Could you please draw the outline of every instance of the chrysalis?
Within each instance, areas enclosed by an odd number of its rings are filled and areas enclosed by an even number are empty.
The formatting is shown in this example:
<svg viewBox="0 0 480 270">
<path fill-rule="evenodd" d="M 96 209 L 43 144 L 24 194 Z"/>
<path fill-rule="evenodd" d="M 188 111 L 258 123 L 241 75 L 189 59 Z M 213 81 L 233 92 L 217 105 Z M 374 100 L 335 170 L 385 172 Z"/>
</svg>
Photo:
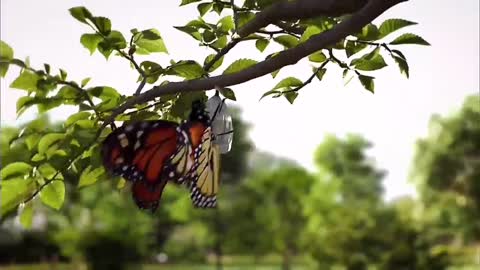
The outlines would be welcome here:
<svg viewBox="0 0 480 270">
<path fill-rule="evenodd" d="M 224 103 L 225 99 L 221 99 L 217 92 L 216 94 L 207 101 L 206 105 L 211 121 L 212 130 L 215 136 L 213 143 L 219 146 L 220 153 L 224 154 L 229 152 L 231 149 L 233 137 L 233 128 L 232 119 L 225 102 Z"/>
</svg>

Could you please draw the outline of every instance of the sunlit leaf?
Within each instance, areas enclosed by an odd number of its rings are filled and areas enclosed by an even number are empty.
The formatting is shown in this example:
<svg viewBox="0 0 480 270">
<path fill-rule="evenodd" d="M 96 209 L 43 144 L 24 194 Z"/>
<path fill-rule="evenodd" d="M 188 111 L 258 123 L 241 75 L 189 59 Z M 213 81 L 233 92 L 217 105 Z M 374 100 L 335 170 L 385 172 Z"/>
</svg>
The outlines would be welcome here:
<svg viewBox="0 0 480 270">
<path fill-rule="evenodd" d="M 78 185 L 78 187 L 82 187 L 86 186 L 91 185 L 98 181 L 100 176 L 102 176 L 105 172 L 104 167 L 99 167 L 92 169 L 91 165 L 82 171 Z"/>
<path fill-rule="evenodd" d="M 25 204 L 22 210 L 21 211 L 19 218 L 20 223 L 23 227 L 25 229 L 30 229 L 32 225 L 33 221 L 33 205 L 30 201 L 29 203 Z"/>
<path fill-rule="evenodd" d="M 297 46 L 299 42 L 298 39 L 290 35 L 280 35 L 282 36 L 275 37 L 273 40 L 278 43 L 282 45 L 286 48 L 291 48 Z"/>
<path fill-rule="evenodd" d="M 40 193 L 40 198 L 42 202 L 46 205 L 51 207 L 56 210 L 60 209 L 64 202 L 65 194 L 65 185 L 63 181 L 59 180 L 55 180 L 53 181 L 52 181 L 43 188 Z"/>
<path fill-rule="evenodd" d="M 87 24 L 87 19 L 91 20 L 93 17 L 91 13 L 85 7 L 81 6 L 77 7 L 74 7 L 69 9 L 70 14 L 76 19 L 81 22 Z"/>
<path fill-rule="evenodd" d="M 240 59 L 235 61 L 228 67 L 227 67 L 223 73 L 224 74 L 226 74 L 235 73 L 248 68 L 256 64 L 257 62 L 257 61 L 250 59 Z"/>
<path fill-rule="evenodd" d="M 269 40 L 262 38 L 263 39 L 258 39 L 255 43 L 256 48 L 261 52 L 263 52 L 268 45 L 269 44 Z"/>
<path fill-rule="evenodd" d="M 421 37 L 417 35 L 410 33 L 405 33 L 395 39 L 392 42 L 388 43 L 392 45 L 409 44 L 414 44 L 421 45 L 430 46 L 430 43 L 429 43 Z"/>
<path fill-rule="evenodd" d="M 14 55 L 13 49 L 6 43 L 4 41 L 0 40 L 0 59 L 5 60 L 9 60 L 13 59 L 13 55 Z M 0 63 L 0 77 L 4 77 L 8 71 L 9 65 L 8 63 Z"/>
<path fill-rule="evenodd" d="M 40 79 L 40 76 L 39 76 L 35 73 L 28 70 L 23 70 L 21 74 L 11 83 L 10 87 L 13 88 L 19 89 L 26 90 L 30 92 L 37 90 L 37 84 Z"/>
<path fill-rule="evenodd" d="M 380 25 L 379 30 L 380 34 L 380 38 L 386 37 L 388 35 L 402 28 L 412 25 L 416 25 L 417 23 L 402 19 L 387 19 Z"/>
<path fill-rule="evenodd" d="M 236 99 L 235 94 L 233 90 L 229 88 L 222 88 L 220 91 L 220 92 L 224 97 L 229 99 L 232 100 L 236 101 Z"/>
<path fill-rule="evenodd" d="M 24 162 L 13 162 L 3 167 L 0 172 L 0 178 L 4 181 L 8 179 L 9 178 L 22 176 L 26 175 L 30 173 L 33 167 L 31 165 Z"/>
<path fill-rule="evenodd" d="M 96 34 L 83 34 L 80 39 L 81 44 L 86 48 L 89 50 L 90 54 L 93 54 L 97 48 L 98 45 L 103 39 L 101 35 L 94 33 Z"/>
<path fill-rule="evenodd" d="M 50 133 L 48 134 L 43 136 L 40 140 L 38 144 L 38 153 L 40 154 L 44 154 L 51 146 L 59 141 L 64 139 L 66 135 L 62 133 Z"/>
<path fill-rule="evenodd" d="M 34 192 L 36 187 L 35 182 L 31 179 L 16 178 L 6 181 L 0 181 L 1 188 L 0 193 L 1 191 L 1 201 L 0 199 L 1 207 L 1 214 L 2 216 L 16 207 L 30 196 Z"/>
</svg>

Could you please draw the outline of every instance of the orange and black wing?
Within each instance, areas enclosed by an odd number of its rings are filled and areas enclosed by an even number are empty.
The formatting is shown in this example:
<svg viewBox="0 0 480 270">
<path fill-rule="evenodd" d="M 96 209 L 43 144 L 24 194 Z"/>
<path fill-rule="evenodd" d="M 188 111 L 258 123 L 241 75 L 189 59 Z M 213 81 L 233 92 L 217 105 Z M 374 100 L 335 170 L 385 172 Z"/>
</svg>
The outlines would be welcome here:
<svg viewBox="0 0 480 270">
<path fill-rule="evenodd" d="M 178 125 L 174 122 L 160 121 L 148 121 L 125 125 L 113 131 L 105 140 L 103 144 L 102 151 L 103 163 L 106 168 L 114 174 L 124 177 L 127 181 L 144 181 L 151 186 L 156 185 L 163 181 L 168 180 L 168 173 L 164 170 L 169 160 L 177 151 L 177 142 L 179 139 L 177 132 Z"/>
</svg>

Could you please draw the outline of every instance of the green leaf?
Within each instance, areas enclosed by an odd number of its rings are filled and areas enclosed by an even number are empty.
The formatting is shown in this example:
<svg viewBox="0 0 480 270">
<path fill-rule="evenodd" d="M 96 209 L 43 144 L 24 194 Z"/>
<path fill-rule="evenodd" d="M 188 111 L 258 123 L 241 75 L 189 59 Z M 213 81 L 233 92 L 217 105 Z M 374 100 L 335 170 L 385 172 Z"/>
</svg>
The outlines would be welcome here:
<svg viewBox="0 0 480 270">
<path fill-rule="evenodd" d="M 20 222 L 24 229 L 30 229 L 32 225 L 33 217 L 33 205 L 30 201 L 29 203 L 25 204 L 23 208 L 19 218 Z"/>
<path fill-rule="evenodd" d="M 36 162 L 37 162 L 41 161 L 45 159 L 45 156 L 41 154 L 37 153 L 32 157 L 31 161 Z"/>
<path fill-rule="evenodd" d="M 193 37 L 195 39 L 199 41 L 202 40 L 202 36 L 199 32 L 196 27 L 188 26 L 183 26 L 177 27 L 177 26 L 173 28 L 175 28 L 178 30 L 186 33 Z"/>
<path fill-rule="evenodd" d="M 25 200 L 29 196 L 33 193 L 36 187 L 33 179 L 14 178 L 7 181 L 0 181 L 1 188 L 0 193 L 1 191 L 1 201 L 0 199 L 1 207 L 1 215 L 3 215 L 16 207 Z"/>
<path fill-rule="evenodd" d="M 38 144 L 38 152 L 39 154 L 43 154 L 46 153 L 49 148 L 53 145 L 59 141 L 64 139 L 66 135 L 62 133 L 51 133 L 44 135 L 40 140 Z"/>
<path fill-rule="evenodd" d="M 23 176 L 29 174 L 33 168 L 31 165 L 24 162 L 14 162 L 4 166 L 0 172 L 0 178 L 4 181 L 8 179 L 8 178 L 17 177 Z"/>
<path fill-rule="evenodd" d="M 226 74 L 235 73 L 248 68 L 258 63 L 257 62 L 257 61 L 250 59 L 240 59 L 235 61 L 228 67 L 227 67 L 223 73 L 224 74 Z"/>
<path fill-rule="evenodd" d="M 209 43 L 216 39 L 216 37 L 215 33 L 209 30 L 205 30 L 202 35 L 204 42 Z"/>
<path fill-rule="evenodd" d="M 263 52 L 268 45 L 270 41 L 266 39 L 262 38 L 260 39 L 258 39 L 255 43 L 257 49 L 261 52 Z"/>
<path fill-rule="evenodd" d="M 213 9 L 218 15 L 220 15 L 224 8 L 224 4 L 220 2 L 216 2 L 215 4 L 214 2 Z"/>
<path fill-rule="evenodd" d="M 92 20 L 93 23 L 99 32 L 104 35 L 107 36 L 110 34 L 111 30 L 111 20 L 105 17 L 100 17 L 100 16 L 98 17 L 93 17 Z"/>
<path fill-rule="evenodd" d="M 216 48 L 216 49 L 220 49 L 224 48 L 227 44 L 228 40 L 226 36 L 220 36 L 213 44 L 212 42 L 212 46 Z"/>
<path fill-rule="evenodd" d="M 275 36 L 274 41 L 282 45 L 286 48 L 291 48 L 297 46 L 299 42 L 298 39 L 290 35 L 282 35 L 277 37 L 276 38 Z"/>
<path fill-rule="evenodd" d="M 122 49 L 126 48 L 127 44 L 125 39 L 122 33 L 118 31 L 114 30 L 110 32 L 111 33 L 107 36 L 106 40 L 112 48 L 118 49 Z"/>
<path fill-rule="evenodd" d="M 191 60 L 189 61 L 180 61 L 171 66 L 170 70 L 166 74 L 172 75 L 176 75 L 182 77 L 186 79 L 193 79 L 202 77 L 204 75 L 204 71 L 202 66 L 196 62 Z"/>
<path fill-rule="evenodd" d="M 404 74 L 408 79 L 409 77 L 409 67 L 407 62 L 406 59 L 403 58 L 398 56 L 392 55 L 392 56 L 397 64 L 400 70 L 400 73 Z"/>
<path fill-rule="evenodd" d="M 323 68 L 319 70 L 315 73 L 315 74 L 319 81 L 321 81 L 327 70 L 328 69 Z M 317 71 L 316 70 L 315 66 L 313 69 L 313 72 Z"/>
<path fill-rule="evenodd" d="M 212 72 L 216 70 L 216 69 L 222 65 L 224 57 L 223 56 L 218 60 L 217 60 L 207 72 Z M 208 55 L 204 61 L 204 66 L 215 58 L 216 54 L 210 54 L 209 57 Z"/>
<path fill-rule="evenodd" d="M 13 54 L 14 54 L 13 50 L 8 44 L 3 41 L 0 40 L 0 58 L 3 59 L 8 60 L 12 60 L 13 58 Z M 0 77 L 5 77 L 9 67 L 9 63 L 0 63 Z"/>
<path fill-rule="evenodd" d="M 348 58 L 367 47 L 367 44 L 353 41 L 348 40 L 346 43 L 345 50 L 346 54 Z"/>
<path fill-rule="evenodd" d="M 368 41 L 376 40 L 380 38 L 380 33 L 376 25 L 370 23 L 364 27 L 362 29 L 361 33 L 357 34 L 358 39 Z"/>
<path fill-rule="evenodd" d="M 202 0 L 182 0 L 180 6 L 186 5 L 192 3 L 198 2 Z"/>
<path fill-rule="evenodd" d="M 28 70 L 23 70 L 21 74 L 11 83 L 10 87 L 12 88 L 26 90 L 30 92 L 36 91 L 37 89 L 37 84 L 41 77 L 39 76 L 35 73 Z"/>
<path fill-rule="evenodd" d="M 417 35 L 410 33 L 405 33 L 395 39 L 392 42 L 388 43 L 392 45 L 407 44 L 414 44 L 421 45 L 430 46 L 430 43 L 429 43 L 421 37 Z"/>
<path fill-rule="evenodd" d="M 278 90 L 270 90 L 266 92 L 261 96 L 260 100 L 270 95 L 276 95 L 273 97 L 276 97 L 281 96 L 282 92 Z"/>
<path fill-rule="evenodd" d="M 67 72 L 65 70 L 61 69 L 59 69 L 60 73 L 60 76 L 62 80 L 66 80 L 67 78 Z"/>
<path fill-rule="evenodd" d="M 387 66 L 381 54 L 380 55 L 380 50 L 381 49 L 377 48 L 376 49 L 369 53 L 357 59 L 352 60 L 351 65 L 353 65 L 356 69 L 360 70 L 369 71 L 377 70 Z"/>
<path fill-rule="evenodd" d="M 140 39 L 136 41 L 136 45 L 140 48 L 146 50 L 148 53 L 163 52 L 168 54 L 168 51 L 164 43 L 160 33 L 158 30 L 154 29 L 148 29 L 141 32 L 142 34 Z"/>
<path fill-rule="evenodd" d="M 91 79 L 92 78 L 88 77 L 84 79 L 81 81 L 81 86 L 82 88 L 86 86 Z"/>
<path fill-rule="evenodd" d="M 226 98 L 231 100 L 236 101 L 236 99 L 234 91 L 230 88 L 222 88 L 220 91 L 221 94 Z"/>
<path fill-rule="evenodd" d="M 65 122 L 65 127 L 68 127 L 74 124 L 78 121 L 80 120 L 84 120 L 90 117 L 91 115 L 91 113 L 90 112 L 82 111 L 77 113 L 76 113 L 70 116 Z"/>
<path fill-rule="evenodd" d="M 44 66 L 45 72 L 48 74 L 50 74 L 50 69 L 51 69 L 49 64 L 45 63 Z"/>
<path fill-rule="evenodd" d="M 300 39 L 300 43 L 302 43 L 306 41 L 312 37 L 313 36 L 319 34 L 323 32 L 328 29 L 323 27 L 319 27 L 315 25 L 311 25 L 313 26 L 308 26 L 305 30 Z"/>
<path fill-rule="evenodd" d="M 197 6 L 197 10 L 199 11 L 201 17 L 202 17 L 212 8 L 213 4 L 214 3 L 201 3 Z"/>
<path fill-rule="evenodd" d="M 62 87 L 61 87 L 59 91 L 56 96 L 57 97 L 64 100 L 65 101 L 73 99 L 77 99 L 80 95 L 79 91 L 71 86 L 67 85 L 66 85 Z"/>
<path fill-rule="evenodd" d="M 275 90 L 285 88 L 289 89 L 302 86 L 303 84 L 303 82 L 297 78 L 293 77 L 287 77 L 280 81 L 272 90 Z"/>
<path fill-rule="evenodd" d="M 364 88 L 372 93 L 374 93 L 374 77 L 362 75 L 358 75 L 358 78 L 363 86 L 364 86 Z"/>
<path fill-rule="evenodd" d="M 94 33 L 96 34 L 83 34 L 80 39 L 81 44 L 86 48 L 89 50 L 90 54 L 93 54 L 97 48 L 98 45 L 103 39 L 101 35 Z"/>
<path fill-rule="evenodd" d="M 81 22 L 87 24 L 88 24 L 87 19 L 91 20 L 93 18 L 91 13 L 85 7 L 81 6 L 77 7 L 74 7 L 69 9 L 70 14 L 76 19 Z"/>
<path fill-rule="evenodd" d="M 255 17 L 255 14 L 251 12 L 242 12 L 237 14 L 237 27 L 240 29 L 242 27 L 251 20 Z"/>
<path fill-rule="evenodd" d="M 31 106 L 38 103 L 38 99 L 34 97 L 28 96 L 23 96 L 18 99 L 16 105 L 16 111 L 17 117 L 19 117 Z"/>
<path fill-rule="evenodd" d="M 293 104 L 298 95 L 298 93 L 296 92 L 287 92 L 289 93 L 285 93 L 284 95 L 286 99 L 291 103 L 289 104 Z"/>
<path fill-rule="evenodd" d="M 219 20 L 217 24 L 219 30 L 220 30 L 225 33 L 228 33 L 232 31 L 235 27 L 234 21 L 231 15 L 228 15 Z"/>
<path fill-rule="evenodd" d="M 82 187 L 91 185 L 98 181 L 99 177 L 103 175 L 105 172 L 104 167 L 98 167 L 94 169 L 93 170 L 91 165 L 89 165 L 81 174 L 80 179 L 78 185 L 78 187 Z"/>
<path fill-rule="evenodd" d="M 41 201 L 46 205 L 53 208 L 54 209 L 59 210 L 63 204 L 65 196 L 65 186 L 63 181 L 58 180 L 54 180 L 47 185 L 41 190 L 40 195 Z"/>
<path fill-rule="evenodd" d="M 37 146 L 37 144 L 41 138 L 42 137 L 41 134 L 35 133 L 29 135 L 25 138 L 25 142 L 27 146 L 28 150 L 31 150 Z"/>
<path fill-rule="evenodd" d="M 104 56 L 107 61 L 109 57 L 113 50 L 112 46 L 107 40 L 103 40 L 99 43 L 98 44 L 97 49 L 98 49 L 100 53 Z M 137 49 L 137 53 L 139 52 Z"/>
<path fill-rule="evenodd" d="M 404 27 L 406 27 L 412 25 L 416 25 L 417 23 L 402 19 L 387 19 L 380 25 L 379 30 L 380 34 L 380 38 L 386 37 L 388 35 Z"/>
<path fill-rule="evenodd" d="M 95 97 L 97 97 L 104 101 L 108 101 L 110 99 L 115 99 L 120 97 L 120 95 L 117 90 L 111 87 L 107 86 L 97 86 L 99 87 L 95 87 L 87 89 L 87 92 L 91 95 Z"/>
<path fill-rule="evenodd" d="M 120 178 L 117 183 L 116 188 L 119 189 L 123 189 L 125 186 L 126 182 L 124 178 Z"/>
<path fill-rule="evenodd" d="M 322 63 L 326 61 L 328 59 L 322 51 L 318 51 L 312 54 L 308 57 L 309 61 L 313 62 Z"/>
</svg>

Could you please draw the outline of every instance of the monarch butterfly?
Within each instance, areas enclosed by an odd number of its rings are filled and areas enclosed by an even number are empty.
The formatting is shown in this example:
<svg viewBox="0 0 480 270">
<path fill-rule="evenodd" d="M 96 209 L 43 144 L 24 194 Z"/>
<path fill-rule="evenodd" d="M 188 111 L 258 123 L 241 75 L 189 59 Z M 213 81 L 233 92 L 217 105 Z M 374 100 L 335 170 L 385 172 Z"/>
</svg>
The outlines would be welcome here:
<svg viewBox="0 0 480 270">
<path fill-rule="evenodd" d="M 199 101 L 193 103 L 189 119 L 180 125 L 174 122 L 161 120 L 153 121 L 145 121 L 127 124 L 115 130 L 107 136 L 102 146 L 103 165 L 115 175 L 119 175 L 132 182 L 132 196 L 138 207 L 144 209 L 156 210 L 164 188 L 168 181 L 172 181 L 178 184 L 186 183 L 190 189 L 193 205 L 199 207 L 215 207 L 219 181 L 220 153 L 217 146 L 211 143 L 215 136 L 212 132 L 210 117 L 203 103 Z"/>
<path fill-rule="evenodd" d="M 115 175 L 123 176 L 127 181 L 135 182 L 132 186 L 132 194 L 139 208 L 145 208 L 155 210 L 165 185 L 169 180 L 179 184 L 183 182 L 185 178 L 192 178 L 187 175 L 193 170 L 193 156 L 189 147 L 188 138 L 187 134 L 181 130 L 177 123 L 161 120 L 155 121 L 146 121 L 135 123 L 127 124 L 115 130 L 109 134 L 103 143 L 101 152 L 104 166 Z M 155 203 L 153 198 L 157 198 L 157 203 Z"/>
<path fill-rule="evenodd" d="M 192 146 L 194 154 L 194 162 L 195 162 L 193 179 L 188 182 L 191 192 L 191 198 L 194 206 L 198 207 L 207 208 L 216 207 L 216 196 L 219 187 L 220 155 L 219 146 L 212 143 L 215 137 L 212 131 L 211 122 L 209 115 L 203 103 L 197 101 L 192 104 L 192 111 L 189 118 L 189 122 L 187 122 L 186 127 L 191 137 Z M 214 120 L 218 107 L 211 118 Z"/>
</svg>

